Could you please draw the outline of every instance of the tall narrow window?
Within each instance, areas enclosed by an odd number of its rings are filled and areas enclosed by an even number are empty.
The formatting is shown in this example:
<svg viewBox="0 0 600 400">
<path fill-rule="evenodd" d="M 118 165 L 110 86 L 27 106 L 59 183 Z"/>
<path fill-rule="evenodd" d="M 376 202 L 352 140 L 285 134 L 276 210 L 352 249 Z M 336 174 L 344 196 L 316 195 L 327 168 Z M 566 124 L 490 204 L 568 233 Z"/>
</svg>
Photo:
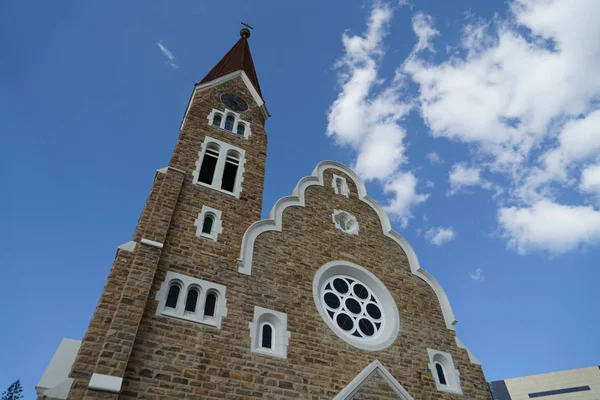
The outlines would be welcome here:
<svg viewBox="0 0 600 400">
<path fill-rule="evenodd" d="M 237 130 L 237 134 L 243 136 L 244 136 L 245 132 L 245 125 L 242 123 L 238 123 Z"/>
<path fill-rule="evenodd" d="M 206 215 L 203 222 L 202 229 L 202 233 L 210 235 L 212 232 L 213 225 L 214 221 L 214 217 L 211 215 Z"/>
<path fill-rule="evenodd" d="M 340 178 L 336 179 L 336 183 L 337 193 L 344 193 L 344 183 Z"/>
<path fill-rule="evenodd" d="M 204 309 L 204 314 L 205 316 L 214 317 L 217 300 L 217 296 L 213 293 L 209 293 L 206 298 Z"/>
<path fill-rule="evenodd" d="M 443 367 L 442 366 L 440 363 L 436 363 L 435 366 L 438 377 L 438 380 L 441 385 L 446 385 L 447 383 Z"/>
<path fill-rule="evenodd" d="M 197 289 L 193 288 L 188 291 L 187 299 L 186 300 L 185 311 L 190 312 L 195 312 L 196 310 L 198 298 L 199 294 Z"/>
<path fill-rule="evenodd" d="M 235 186 L 237 174 L 238 169 L 240 161 L 240 157 L 239 153 L 230 150 L 227 154 L 226 160 L 223 172 L 221 189 L 231 192 L 233 192 Z"/>
<path fill-rule="evenodd" d="M 260 345 L 263 349 L 264 348 L 272 349 L 272 337 L 273 329 L 271 325 L 266 323 L 264 323 L 261 327 L 261 338 Z"/>
<path fill-rule="evenodd" d="M 235 118 L 232 116 L 234 115 L 227 115 L 225 122 L 225 126 L 224 129 L 229 131 L 233 131 L 233 125 L 234 127 Z"/>
<path fill-rule="evenodd" d="M 218 114 L 218 113 L 214 115 L 212 123 L 213 126 L 219 127 L 221 126 L 222 118 L 221 114 Z"/>
<path fill-rule="evenodd" d="M 219 146 L 213 143 L 209 143 L 207 147 L 204 156 L 200 170 L 198 178 L 199 181 L 208 184 L 212 184 L 220 150 Z"/>
<path fill-rule="evenodd" d="M 176 308 L 179 295 L 180 291 L 180 287 L 177 284 L 173 284 L 169 289 L 168 295 L 166 300 L 165 307 L 174 308 Z"/>
</svg>

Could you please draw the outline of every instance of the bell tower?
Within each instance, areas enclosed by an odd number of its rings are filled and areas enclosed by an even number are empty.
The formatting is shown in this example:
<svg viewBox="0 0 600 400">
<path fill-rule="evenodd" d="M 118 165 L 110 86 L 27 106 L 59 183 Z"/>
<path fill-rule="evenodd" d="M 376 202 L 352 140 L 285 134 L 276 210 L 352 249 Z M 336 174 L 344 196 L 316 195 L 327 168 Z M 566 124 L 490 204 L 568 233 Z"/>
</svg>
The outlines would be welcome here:
<svg viewBox="0 0 600 400">
<path fill-rule="evenodd" d="M 168 166 L 157 170 L 151 190 L 131 241 L 118 247 L 114 263 L 90 324 L 79 348 L 68 378 L 59 389 L 46 393 L 45 398 L 98 399 L 135 397 L 139 393 L 147 393 L 148 388 L 159 384 L 166 376 L 160 369 L 171 369 L 170 379 L 179 379 L 181 384 L 191 379 L 178 364 L 176 347 L 182 350 L 190 335 L 198 336 L 195 344 L 185 349 L 189 353 L 201 353 L 204 339 L 221 333 L 222 324 L 228 312 L 230 293 L 243 293 L 243 283 L 237 271 L 237 261 L 243 235 L 250 225 L 261 217 L 267 142 L 264 126 L 269 115 L 264 102 L 248 43 L 250 32 L 246 27 L 240 33 L 240 38 L 227 53 L 194 88 L 181 124 L 179 138 Z M 153 384 L 142 384 L 145 379 L 153 380 Z"/>
<path fill-rule="evenodd" d="M 192 183 L 199 189 L 211 189 L 198 191 L 198 195 L 208 202 L 216 202 L 224 208 L 238 204 L 235 208 L 240 209 L 239 204 L 243 204 L 244 214 L 249 216 L 252 221 L 260 220 L 266 158 L 266 134 L 264 128 L 265 122 L 269 116 L 264 101 L 248 43 L 250 31 L 245 27 L 240 33 L 240 38 L 227 53 L 194 88 L 181 125 L 181 133 L 171 160 L 168 167 L 185 171 L 193 176 Z"/>
</svg>

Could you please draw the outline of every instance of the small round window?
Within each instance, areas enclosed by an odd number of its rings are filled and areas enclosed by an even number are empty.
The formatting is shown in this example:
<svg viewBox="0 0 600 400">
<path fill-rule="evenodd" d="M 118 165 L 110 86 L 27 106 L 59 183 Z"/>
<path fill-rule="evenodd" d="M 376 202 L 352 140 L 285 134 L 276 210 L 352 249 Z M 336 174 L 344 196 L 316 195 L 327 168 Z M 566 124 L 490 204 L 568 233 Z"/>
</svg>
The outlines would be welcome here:
<svg viewBox="0 0 600 400">
<path fill-rule="evenodd" d="M 325 322 L 336 335 L 345 341 L 359 348 L 367 350 L 380 350 L 386 348 L 394 342 L 399 332 L 399 318 L 398 311 L 393 298 L 382 282 L 366 269 L 358 265 L 345 261 L 334 261 L 324 265 L 316 272 L 313 282 L 313 296 L 318 310 Z"/>
<path fill-rule="evenodd" d="M 354 216 L 344 211 L 340 210 L 334 210 L 332 217 L 335 224 L 336 228 L 341 230 L 346 233 L 353 234 L 358 234 L 359 230 L 358 222 Z"/>
<path fill-rule="evenodd" d="M 353 277 L 345 275 L 335 275 L 325 281 L 321 291 L 323 304 L 329 317 L 343 332 L 356 338 L 362 339 L 375 337 L 381 332 L 384 321 L 383 315 L 379 301 L 371 289 L 363 282 Z"/>
</svg>

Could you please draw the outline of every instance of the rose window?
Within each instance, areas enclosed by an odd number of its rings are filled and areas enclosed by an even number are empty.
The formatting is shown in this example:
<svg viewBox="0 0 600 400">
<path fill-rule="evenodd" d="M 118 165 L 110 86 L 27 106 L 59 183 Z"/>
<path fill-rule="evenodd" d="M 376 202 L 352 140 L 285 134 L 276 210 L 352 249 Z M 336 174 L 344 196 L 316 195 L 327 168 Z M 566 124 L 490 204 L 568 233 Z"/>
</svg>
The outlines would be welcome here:
<svg viewBox="0 0 600 400">
<path fill-rule="evenodd" d="M 335 326 L 341 330 L 344 334 L 349 335 L 357 339 L 371 339 L 377 336 L 383 328 L 384 321 L 381 303 L 371 289 L 363 282 L 353 277 L 345 275 L 335 275 L 326 280 L 322 287 L 321 294 L 323 308 Z"/>
</svg>

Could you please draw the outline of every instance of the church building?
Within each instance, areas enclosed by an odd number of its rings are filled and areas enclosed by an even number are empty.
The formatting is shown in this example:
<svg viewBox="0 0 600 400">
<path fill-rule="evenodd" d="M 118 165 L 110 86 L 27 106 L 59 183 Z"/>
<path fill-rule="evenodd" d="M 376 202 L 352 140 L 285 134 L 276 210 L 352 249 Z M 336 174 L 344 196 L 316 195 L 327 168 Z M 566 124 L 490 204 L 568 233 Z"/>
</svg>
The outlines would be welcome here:
<svg viewBox="0 0 600 400">
<path fill-rule="evenodd" d="M 145 399 L 149 400 L 250 399 L 492 399 L 480 363 L 456 335 L 454 316 L 447 296 L 437 281 L 420 266 L 415 252 L 400 234 L 392 230 L 390 219 L 379 204 L 368 195 L 363 181 L 349 168 L 335 161 L 322 161 L 298 183 L 291 194 L 276 201 L 267 219 L 261 217 L 267 146 L 265 123 L 269 116 L 249 48 L 250 31 L 243 28 L 238 42 L 193 89 L 169 165 L 156 171 L 153 184 L 132 239 L 117 248 L 114 263 L 83 340 L 64 339 L 36 388 L 39 399 Z"/>
</svg>

